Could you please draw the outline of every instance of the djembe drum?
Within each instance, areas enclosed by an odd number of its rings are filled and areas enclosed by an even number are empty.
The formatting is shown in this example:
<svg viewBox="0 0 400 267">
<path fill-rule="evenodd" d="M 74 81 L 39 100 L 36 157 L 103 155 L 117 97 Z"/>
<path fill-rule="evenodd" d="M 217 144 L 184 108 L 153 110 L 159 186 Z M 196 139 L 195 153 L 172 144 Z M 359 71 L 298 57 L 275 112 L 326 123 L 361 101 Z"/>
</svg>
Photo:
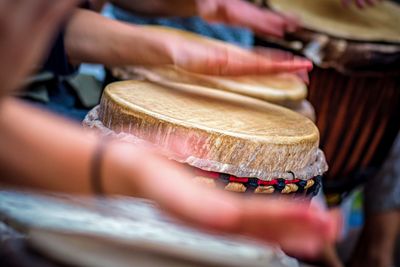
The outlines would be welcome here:
<svg viewBox="0 0 400 267">
<path fill-rule="evenodd" d="M 316 66 L 310 75 L 309 100 L 314 105 L 317 115 L 317 125 L 321 133 L 321 147 L 325 151 L 330 168 L 325 180 L 325 190 L 331 204 L 338 204 L 344 196 L 367 179 L 373 177 L 387 155 L 400 127 L 400 7 L 396 4 L 386 1 L 365 10 L 359 10 L 355 7 L 343 8 L 338 0 L 325 0 L 321 1 L 305 0 L 269 0 L 269 6 L 273 9 L 298 15 L 303 21 L 304 28 L 289 36 L 283 41 L 268 40 L 274 43 L 299 52 L 313 61 Z"/>
<path fill-rule="evenodd" d="M 205 185 L 240 193 L 252 193 L 265 196 L 273 194 L 312 197 L 319 191 L 321 175 L 326 172 L 327 167 L 323 153 L 319 148 L 319 131 L 311 120 L 286 108 L 257 99 L 226 91 L 180 83 L 161 84 L 147 81 L 126 81 L 109 84 L 104 91 L 100 105 L 90 112 L 84 121 L 85 126 L 96 129 L 106 135 L 111 135 L 129 142 L 157 148 L 166 157 L 185 165 L 192 173 L 195 181 Z M 178 154 L 174 149 L 178 137 L 180 143 L 185 144 L 184 148 Z"/>
</svg>

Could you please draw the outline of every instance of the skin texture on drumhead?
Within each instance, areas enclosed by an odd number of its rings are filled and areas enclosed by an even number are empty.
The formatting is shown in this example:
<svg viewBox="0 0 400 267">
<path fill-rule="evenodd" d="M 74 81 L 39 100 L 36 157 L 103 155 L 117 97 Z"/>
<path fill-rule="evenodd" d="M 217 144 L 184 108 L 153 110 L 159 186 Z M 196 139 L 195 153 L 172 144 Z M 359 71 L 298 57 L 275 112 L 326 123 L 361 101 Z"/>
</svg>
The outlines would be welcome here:
<svg viewBox="0 0 400 267">
<path fill-rule="evenodd" d="M 374 6 L 360 9 L 355 6 L 343 7 L 340 0 L 268 0 L 271 8 L 281 12 L 288 13 L 298 16 L 302 21 L 305 28 L 328 34 L 340 38 L 364 41 L 382 41 L 400 43 L 400 6 L 390 1 L 382 1 Z"/>
<path fill-rule="evenodd" d="M 129 67 L 129 71 L 145 77 L 151 81 L 155 80 L 160 81 L 165 81 L 181 83 L 219 89 L 244 95 L 264 100 L 281 105 L 288 106 L 299 103 L 307 97 L 307 87 L 299 77 L 294 74 L 286 73 L 262 75 L 228 76 L 214 76 L 191 73 L 173 66 L 166 65 L 158 67 Z"/>
<path fill-rule="evenodd" d="M 179 153 L 188 154 L 199 159 L 266 171 L 294 171 L 299 170 L 315 162 L 319 141 L 319 132 L 315 125 L 308 119 L 288 109 L 245 96 L 222 91 L 186 85 L 168 88 L 148 82 L 134 81 L 112 83 L 106 88 L 102 98 L 100 109 L 100 118 L 105 126 L 117 132 L 127 132 L 165 148 L 174 146 L 173 142 L 177 139 L 184 144 L 185 151 Z"/>
</svg>

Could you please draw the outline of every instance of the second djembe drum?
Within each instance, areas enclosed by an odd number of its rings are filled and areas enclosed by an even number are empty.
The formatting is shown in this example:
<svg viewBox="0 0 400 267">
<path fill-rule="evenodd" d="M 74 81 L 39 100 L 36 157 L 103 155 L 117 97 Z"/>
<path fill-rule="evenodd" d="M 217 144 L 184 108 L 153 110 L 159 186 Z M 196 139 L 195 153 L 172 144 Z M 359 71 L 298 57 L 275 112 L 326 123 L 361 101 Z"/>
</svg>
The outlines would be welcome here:
<svg viewBox="0 0 400 267">
<path fill-rule="evenodd" d="M 344 8 L 338 0 L 268 0 L 270 7 L 281 12 L 293 13 L 302 19 L 304 28 L 287 37 L 285 41 L 276 43 L 300 52 L 314 62 L 316 66 L 312 72 L 309 90 L 309 99 L 316 109 L 317 117 L 317 125 L 321 133 L 321 146 L 325 151 L 330 168 L 325 181 L 325 187 L 332 204 L 340 202 L 341 197 L 366 180 L 372 177 L 384 161 L 399 130 L 400 122 L 400 6 L 390 1 L 385 1 L 361 11 L 355 7 Z"/>
</svg>

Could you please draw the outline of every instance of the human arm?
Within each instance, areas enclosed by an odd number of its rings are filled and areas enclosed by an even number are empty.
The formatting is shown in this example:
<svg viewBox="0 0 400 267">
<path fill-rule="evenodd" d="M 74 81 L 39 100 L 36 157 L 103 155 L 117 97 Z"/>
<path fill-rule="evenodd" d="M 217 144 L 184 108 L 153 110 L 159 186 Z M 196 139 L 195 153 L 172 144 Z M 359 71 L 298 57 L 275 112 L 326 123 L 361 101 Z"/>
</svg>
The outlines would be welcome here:
<svg viewBox="0 0 400 267">
<path fill-rule="evenodd" d="M 265 35 L 271 35 L 277 37 L 283 37 L 284 33 L 294 31 L 298 25 L 298 21 L 293 17 L 281 14 L 277 12 L 262 8 L 242 0 L 157 0 L 141 1 L 119 0 L 109 1 L 125 9 L 142 15 L 153 16 L 179 16 L 183 17 L 192 16 L 199 16 L 205 20 L 211 22 L 225 23 L 227 24 L 249 28 L 258 34 Z"/>
<path fill-rule="evenodd" d="M 264 241 L 280 243 L 286 251 L 303 255 L 315 255 L 323 244 L 331 242 L 335 239 L 335 223 L 332 217 L 321 209 L 309 208 L 305 203 L 271 199 L 247 198 L 203 187 L 191 181 L 190 177 L 178 166 L 156 155 L 132 145 L 111 140 L 105 147 L 101 170 L 101 181 L 106 195 L 121 194 L 131 196 L 144 197 L 156 201 L 160 207 L 185 222 L 194 226 L 213 230 L 250 236 Z M 18 186 L 70 193 L 93 194 L 90 179 L 90 166 L 94 151 L 101 140 L 98 136 L 86 133 L 76 125 L 12 99 L 4 99 L 0 106 L 0 148 L 0 170 L 2 174 L 0 182 Z"/>
<path fill-rule="evenodd" d="M 210 190 L 192 183 L 189 176 L 179 167 L 155 154 L 130 144 L 111 141 L 105 148 L 102 162 L 99 166 L 101 182 L 106 195 L 119 194 L 144 197 L 154 200 L 164 209 L 186 222 L 198 227 L 251 236 L 266 241 L 273 241 L 279 243 L 287 250 L 304 254 L 315 254 L 322 243 L 333 241 L 335 234 L 335 224 L 330 215 L 319 209 L 308 208 L 305 204 L 274 200 L 267 201 L 251 198 L 245 199 L 223 192 Z M 96 148 L 101 141 L 98 135 L 86 133 L 77 125 L 11 98 L 0 97 L 0 184 L 71 193 L 91 194 L 93 190 L 90 180 L 91 165 Z M 31 43 L 27 41 L 28 36 L 15 37 L 26 32 L 15 32 L 16 36 L 0 35 L 1 44 L 12 45 L 15 40 L 23 40 L 19 48 L 21 53 L 27 55 L 29 59 L 40 59 L 40 51 L 44 51 L 51 29 L 44 27 L 40 36 L 45 40 L 37 40 L 37 50 L 31 50 Z M 33 60 L 17 60 L 8 66 L 6 61 L 0 61 L 0 69 L 8 68 L 16 70 L 23 69 L 28 65 L 37 63 Z M 0 84 L 9 84 L 8 79 L 15 80 L 14 76 L 1 75 Z M 0 87 L 5 96 L 13 87 Z M 28 27 L 37 25 L 28 23 L 25 27 L 35 33 L 34 29 Z M 17 78 L 22 80 L 24 72 L 19 72 Z M 32 3 L 28 1 L 18 3 Z M 7 53 L 9 49 L 1 52 Z"/>
<path fill-rule="evenodd" d="M 196 0 L 152 0 L 142 1 L 120 0 L 110 0 L 110 2 L 117 6 L 138 14 L 148 16 L 164 16 L 162 17 L 175 16 L 186 17 L 198 15 L 197 6 Z"/>
<path fill-rule="evenodd" d="M 65 38 L 66 50 L 71 61 L 76 63 L 83 62 L 92 62 L 104 64 L 109 66 L 124 65 L 146 65 L 173 64 L 190 71 L 208 74 L 230 75 L 249 74 L 263 74 L 277 72 L 294 72 L 300 70 L 308 70 L 313 66 L 308 60 L 292 59 L 277 61 L 265 56 L 256 54 L 235 46 L 178 30 L 156 27 L 131 25 L 107 19 L 93 12 L 84 10 L 76 10 L 67 26 Z"/>
</svg>

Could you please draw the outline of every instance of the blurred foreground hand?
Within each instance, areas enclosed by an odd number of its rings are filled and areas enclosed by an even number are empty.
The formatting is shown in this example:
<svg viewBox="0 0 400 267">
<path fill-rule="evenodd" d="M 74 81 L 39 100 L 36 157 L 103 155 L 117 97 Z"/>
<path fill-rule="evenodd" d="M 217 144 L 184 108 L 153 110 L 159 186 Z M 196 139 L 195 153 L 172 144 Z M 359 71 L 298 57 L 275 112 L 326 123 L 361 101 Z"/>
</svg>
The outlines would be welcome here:
<svg viewBox="0 0 400 267">
<path fill-rule="evenodd" d="M 278 243 L 287 252 L 293 255 L 309 257 L 316 256 L 326 245 L 334 242 L 337 234 L 337 218 L 319 207 L 311 206 L 299 199 L 295 201 L 242 195 L 201 186 L 193 181 L 193 177 L 185 171 L 183 166 L 170 161 L 156 153 L 140 146 L 118 141 L 110 141 L 104 147 L 101 166 L 99 166 L 100 178 L 104 194 L 109 195 L 123 195 L 146 198 L 155 201 L 163 209 L 189 225 L 215 231 L 249 236 L 267 242 Z M 92 194 L 93 190 L 90 173 L 91 165 L 95 151 L 102 139 L 90 132 L 85 132 L 78 126 L 59 117 L 32 107 L 20 101 L 5 98 L 0 108 L 0 174 L 0 182 L 25 187 L 69 193 Z M 178 142 L 176 153 L 190 153 L 190 150 L 180 146 Z"/>
<path fill-rule="evenodd" d="M 124 187 L 126 195 L 132 186 L 138 191 L 140 196 L 151 199 L 157 202 L 161 208 L 185 222 L 194 226 L 211 230 L 249 236 L 267 242 L 279 243 L 285 251 L 293 255 L 309 257 L 316 257 L 326 245 L 334 242 L 338 231 L 337 220 L 338 218 L 319 207 L 312 206 L 300 200 L 292 201 L 281 199 L 245 196 L 238 194 L 233 194 L 222 190 L 207 188 L 193 182 L 192 176 L 185 172 L 182 166 L 175 164 L 147 151 L 136 152 L 126 144 L 115 143 L 109 150 L 109 157 L 115 157 L 124 167 L 120 168 L 121 177 L 125 177 Z M 117 172 L 111 168 L 105 169 L 105 175 Z M 106 184 L 112 188 L 115 181 L 108 180 Z"/>
</svg>

